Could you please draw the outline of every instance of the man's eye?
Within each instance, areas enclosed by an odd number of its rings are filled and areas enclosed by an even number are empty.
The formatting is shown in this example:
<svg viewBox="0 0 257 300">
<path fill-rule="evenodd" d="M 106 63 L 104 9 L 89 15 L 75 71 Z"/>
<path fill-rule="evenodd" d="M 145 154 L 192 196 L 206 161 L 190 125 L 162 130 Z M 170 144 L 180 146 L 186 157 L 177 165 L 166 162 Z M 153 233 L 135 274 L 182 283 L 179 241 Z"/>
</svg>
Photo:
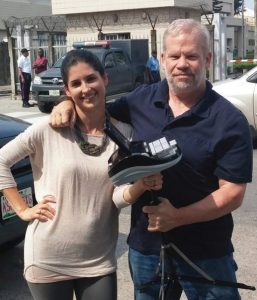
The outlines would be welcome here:
<svg viewBox="0 0 257 300">
<path fill-rule="evenodd" d="M 187 59 L 191 60 L 195 60 L 199 57 L 195 55 L 190 55 L 192 56 L 188 56 Z"/>
</svg>

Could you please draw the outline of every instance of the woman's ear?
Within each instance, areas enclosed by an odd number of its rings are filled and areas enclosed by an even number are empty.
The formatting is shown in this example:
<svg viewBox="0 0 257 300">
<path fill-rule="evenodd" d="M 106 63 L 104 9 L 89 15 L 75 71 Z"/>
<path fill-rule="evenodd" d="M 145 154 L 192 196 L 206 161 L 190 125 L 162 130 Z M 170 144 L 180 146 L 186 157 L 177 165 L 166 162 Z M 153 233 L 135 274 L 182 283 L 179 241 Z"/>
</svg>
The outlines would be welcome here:
<svg viewBox="0 0 257 300">
<path fill-rule="evenodd" d="M 67 96 L 71 97 L 71 95 L 69 91 L 67 86 L 64 86 L 64 90 Z"/>
</svg>

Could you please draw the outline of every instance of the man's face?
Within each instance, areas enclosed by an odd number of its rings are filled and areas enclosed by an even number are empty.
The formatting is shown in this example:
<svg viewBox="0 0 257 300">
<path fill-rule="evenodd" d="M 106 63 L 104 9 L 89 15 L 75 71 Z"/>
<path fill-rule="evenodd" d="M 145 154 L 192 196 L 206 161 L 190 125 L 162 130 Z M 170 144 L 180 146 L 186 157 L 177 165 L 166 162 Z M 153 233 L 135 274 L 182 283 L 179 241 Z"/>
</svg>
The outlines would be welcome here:
<svg viewBox="0 0 257 300">
<path fill-rule="evenodd" d="M 43 50 L 38 50 L 38 55 L 41 57 L 44 55 Z"/>
<path fill-rule="evenodd" d="M 29 53 L 30 52 L 25 51 L 27 52 L 23 52 L 22 54 L 24 57 L 28 57 Z"/>
<path fill-rule="evenodd" d="M 165 43 L 166 49 L 162 54 L 162 66 L 166 76 L 169 86 L 170 90 L 177 94 L 181 93 L 185 93 L 192 92 L 198 89 L 200 86 L 205 84 L 206 72 L 206 68 L 210 66 L 211 54 L 204 52 L 200 37 L 196 34 L 192 33 L 190 34 L 181 34 L 177 36 L 167 36 Z"/>
</svg>

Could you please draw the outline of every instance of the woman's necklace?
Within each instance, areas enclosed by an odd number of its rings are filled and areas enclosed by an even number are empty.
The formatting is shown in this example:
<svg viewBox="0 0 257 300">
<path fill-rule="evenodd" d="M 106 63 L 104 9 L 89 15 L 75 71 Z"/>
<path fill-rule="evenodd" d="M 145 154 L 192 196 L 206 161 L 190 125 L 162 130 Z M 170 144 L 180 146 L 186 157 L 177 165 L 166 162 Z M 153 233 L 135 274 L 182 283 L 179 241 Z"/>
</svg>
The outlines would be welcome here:
<svg viewBox="0 0 257 300">
<path fill-rule="evenodd" d="M 98 156 L 105 150 L 107 143 L 108 140 L 106 134 L 103 135 L 103 137 L 101 145 L 92 144 L 87 141 L 84 140 L 82 133 L 78 125 L 76 124 L 74 128 L 75 136 L 76 136 L 76 140 L 79 146 L 83 153 L 84 153 L 91 156 Z"/>
</svg>

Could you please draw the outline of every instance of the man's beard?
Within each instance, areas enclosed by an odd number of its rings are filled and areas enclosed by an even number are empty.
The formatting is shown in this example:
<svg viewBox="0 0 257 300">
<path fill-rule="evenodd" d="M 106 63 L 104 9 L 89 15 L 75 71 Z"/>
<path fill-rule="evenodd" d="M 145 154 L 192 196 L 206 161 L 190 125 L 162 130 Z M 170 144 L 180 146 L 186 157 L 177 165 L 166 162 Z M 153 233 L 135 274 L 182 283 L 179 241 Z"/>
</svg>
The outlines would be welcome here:
<svg viewBox="0 0 257 300">
<path fill-rule="evenodd" d="M 190 74 L 191 76 L 186 81 L 182 81 L 176 80 L 177 79 L 171 76 L 173 75 L 167 74 L 166 69 L 165 71 L 165 76 L 166 76 L 169 88 L 169 90 L 173 92 L 178 94 L 181 93 L 186 93 L 195 91 L 202 83 L 204 79 L 205 81 L 205 74 L 200 74 L 196 77 L 194 74 Z"/>
</svg>

